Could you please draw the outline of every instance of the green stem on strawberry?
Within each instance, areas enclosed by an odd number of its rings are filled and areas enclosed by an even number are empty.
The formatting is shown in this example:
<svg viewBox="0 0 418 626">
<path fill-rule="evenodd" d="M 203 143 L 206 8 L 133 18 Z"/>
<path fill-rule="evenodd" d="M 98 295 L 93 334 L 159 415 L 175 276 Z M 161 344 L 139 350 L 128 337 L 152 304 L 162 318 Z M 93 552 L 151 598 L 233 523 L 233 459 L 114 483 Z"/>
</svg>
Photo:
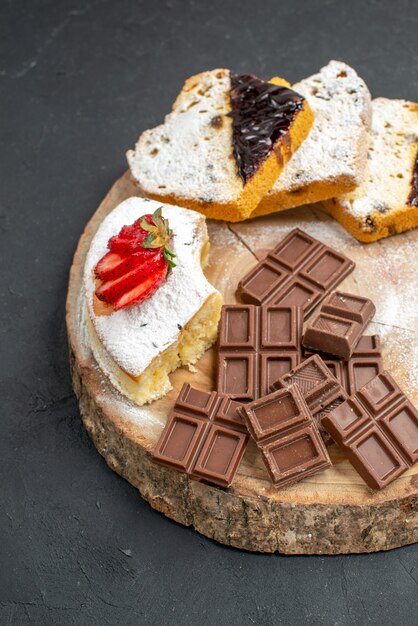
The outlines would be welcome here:
<svg viewBox="0 0 418 626">
<path fill-rule="evenodd" d="M 164 258 L 167 262 L 169 266 L 169 270 L 170 272 L 172 268 L 176 267 L 176 263 L 172 260 L 176 257 L 176 254 L 173 252 L 166 246 L 163 251 L 163 256 Z"/>
</svg>

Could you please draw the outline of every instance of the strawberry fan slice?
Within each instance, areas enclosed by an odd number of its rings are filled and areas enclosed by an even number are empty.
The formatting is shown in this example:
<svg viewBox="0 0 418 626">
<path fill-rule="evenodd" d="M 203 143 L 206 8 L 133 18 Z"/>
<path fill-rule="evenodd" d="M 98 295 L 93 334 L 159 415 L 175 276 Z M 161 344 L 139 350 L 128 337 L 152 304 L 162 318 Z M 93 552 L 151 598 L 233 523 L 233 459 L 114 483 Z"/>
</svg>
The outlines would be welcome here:
<svg viewBox="0 0 418 626">
<path fill-rule="evenodd" d="M 123 226 L 118 235 L 111 237 L 108 243 L 109 252 L 102 257 L 95 267 L 95 275 L 99 282 L 95 292 L 96 297 L 116 310 L 139 303 L 150 297 L 164 281 L 167 275 L 175 266 L 174 260 L 175 255 L 169 246 L 172 236 L 168 221 L 161 215 L 161 207 L 152 214 L 147 214 L 138 219 L 131 225 Z"/>
</svg>

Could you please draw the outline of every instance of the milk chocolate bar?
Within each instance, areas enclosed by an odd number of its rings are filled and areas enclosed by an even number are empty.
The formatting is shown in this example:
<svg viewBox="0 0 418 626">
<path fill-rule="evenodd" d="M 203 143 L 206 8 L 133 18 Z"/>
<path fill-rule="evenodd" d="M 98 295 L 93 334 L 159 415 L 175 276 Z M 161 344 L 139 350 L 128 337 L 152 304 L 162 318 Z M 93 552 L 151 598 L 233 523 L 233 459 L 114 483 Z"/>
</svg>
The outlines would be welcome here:
<svg viewBox="0 0 418 626">
<path fill-rule="evenodd" d="M 305 401 L 326 443 L 331 443 L 331 438 L 321 424 L 321 418 L 328 413 L 333 410 L 347 398 L 347 394 L 338 381 L 332 374 L 330 370 L 322 360 L 319 355 L 313 355 L 296 367 L 273 383 L 271 387 L 271 391 L 287 387 L 291 385 L 296 385 Z"/>
<path fill-rule="evenodd" d="M 338 381 L 349 395 L 351 395 L 360 389 L 383 370 L 383 363 L 380 338 L 377 334 L 369 336 L 363 335 L 358 342 L 350 359 L 346 360 L 340 358 L 336 356 L 320 352 L 318 353 L 333 375 Z M 303 359 L 309 358 L 314 353 L 310 350 L 305 348 L 303 351 Z"/>
<path fill-rule="evenodd" d="M 243 417 L 254 440 L 261 453 L 264 462 L 274 485 L 279 488 L 287 486 L 327 468 L 331 465 L 330 459 L 316 425 L 304 400 L 297 386 L 292 385 L 285 389 L 282 389 L 239 408 L 238 413 Z"/>
<path fill-rule="evenodd" d="M 232 482 L 245 450 L 248 440 L 248 433 L 245 425 L 236 410 L 239 404 L 215 392 L 205 392 L 184 384 L 169 417 L 152 457 L 154 461 L 186 473 L 196 479 L 201 479 L 227 488 Z"/>
<path fill-rule="evenodd" d="M 372 488 L 381 489 L 390 483 L 418 460 L 418 412 L 390 375 L 385 371 L 377 376 L 359 391 L 341 404 L 333 411 L 322 418 L 322 424 L 345 454 L 365 482 Z"/>
<path fill-rule="evenodd" d="M 247 402 L 267 394 L 273 381 L 287 372 L 301 361 L 301 347 L 302 317 L 300 308 L 287 306 L 223 305 L 221 314 L 218 343 L 218 362 L 217 391 L 229 395 L 236 400 Z"/>
<path fill-rule="evenodd" d="M 354 268 L 355 264 L 345 256 L 296 228 L 289 233 L 282 241 L 239 282 L 237 294 L 243 302 L 259 305 L 268 303 L 278 305 L 289 305 L 301 306 L 306 317 L 321 300 L 337 286 Z"/>
<path fill-rule="evenodd" d="M 350 358 L 361 336 L 376 310 L 374 305 L 370 299 L 360 296 L 336 291 L 325 301 L 316 317 L 309 323 L 303 338 L 303 345 L 309 348 L 332 354 L 346 359 Z"/>
</svg>

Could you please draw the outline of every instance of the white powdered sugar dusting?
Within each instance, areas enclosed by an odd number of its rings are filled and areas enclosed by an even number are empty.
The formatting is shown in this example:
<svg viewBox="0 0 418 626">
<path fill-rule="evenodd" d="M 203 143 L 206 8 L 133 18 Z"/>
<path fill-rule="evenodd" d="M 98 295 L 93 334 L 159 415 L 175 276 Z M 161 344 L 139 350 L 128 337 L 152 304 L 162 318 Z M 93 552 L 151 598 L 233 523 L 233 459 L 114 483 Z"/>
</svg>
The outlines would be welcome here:
<svg viewBox="0 0 418 626">
<path fill-rule="evenodd" d="M 412 169 L 418 148 L 418 105 L 402 100 L 391 100 L 384 98 L 378 98 L 372 101 L 372 130 L 369 151 L 367 173 L 363 183 L 353 192 L 340 196 L 338 199 L 347 213 L 364 220 L 375 212 L 379 212 L 386 216 L 392 211 L 405 207 L 411 188 Z"/>
<path fill-rule="evenodd" d="M 345 229 L 330 218 L 320 203 L 309 205 L 309 210 L 301 207 L 290 209 L 280 213 L 280 219 L 275 219 L 273 226 L 271 216 L 259 217 L 255 219 L 231 225 L 232 229 L 237 231 L 242 235 L 245 242 L 252 250 L 256 252 L 261 249 L 272 248 L 294 228 L 297 227 L 324 243 L 340 251 L 358 243 Z"/>
<path fill-rule="evenodd" d="M 201 269 L 200 256 L 206 233 L 205 218 L 198 213 L 172 205 L 167 205 L 144 198 L 133 197 L 126 200 L 113 210 L 102 223 L 93 239 L 87 257 L 84 272 L 84 282 L 88 311 L 99 338 L 108 353 L 121 368 L 133 376 L 139 376 L 157 355 L 171 345 L 178 337 L 179 331 L 198 311 L 211 294 L 217 293 L 213 286 L 207 281 Z M 94 267 L 100 259 L 108 250 L 107 245 L 110 237 L 117 234 L 124 225 L 129 225 L 146 213 L 152 213 L 161 205 L 162 215 L 169 220 L 170 227 L 173 231 L 172 248 L 176 255 L 177 265 L 154 295 L 140 304 L 131 306 L 108 315 L 96 315 L 93 305 L 95 287 Z"/>
<path fill-rule="evenodd" d="M 187 80 L 173 106 L 173 111 L 167 115 L 163 124 L 144 132 L 139 139 L 134 150 L 127 153 L 128 162 L 133 176 L 146 193 L 158 195 L 174 195 L 179 198 L 190 198 L 207 202 L 227 202 L 235 199 L 242 193 L 243 183 L 237 174 L 235 161 L 232 157 L 232 119 L 227 115 L 230 111 L 230 95 L 231 83 L 229 70 L 219 69 L 202 73 Z"/>
<path fill-rule="evenodd" d="M 371 111 L 371 96 L 365 83 L 350 66 L 338 61 L 330 61 L 320 72 L 292 86 L 294 90 L 302 94 L 308 100 L 315 117 L 314 123 L 307 138 L 293 156 L 274 186 L 271 193 L 283 191 L 291 192 L 305 185 L 315 182 L 332 182 L 341 178 L 357 183 L 361 181 L 367 153 L 367 134 L 370 127 Z"/>
</svg>

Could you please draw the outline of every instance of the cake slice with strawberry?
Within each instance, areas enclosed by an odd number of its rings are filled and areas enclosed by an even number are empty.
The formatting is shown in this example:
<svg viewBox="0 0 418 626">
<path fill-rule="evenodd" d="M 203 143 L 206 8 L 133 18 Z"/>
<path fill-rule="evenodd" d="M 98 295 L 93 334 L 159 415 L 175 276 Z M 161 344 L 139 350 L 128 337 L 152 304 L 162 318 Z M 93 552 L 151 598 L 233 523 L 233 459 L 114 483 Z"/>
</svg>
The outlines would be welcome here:
<svg viewBox="0 0 418 626">
<path fill-rule="evenodd" d="M 206 279 L 202 271 L 208 255 L 209 245 L 205 217 L 193 211 L 136 197 L 124 201 L 104 220 L 92 241 L 85 265 L 84 280 L 90 341 L 97 363 L 118 390 L 140 405 L 164 396 L 171 388 L 168 374 L 181 365 L 193 365 L 215 340 L 222 301 L 219 293 Z"/>
</svg>

